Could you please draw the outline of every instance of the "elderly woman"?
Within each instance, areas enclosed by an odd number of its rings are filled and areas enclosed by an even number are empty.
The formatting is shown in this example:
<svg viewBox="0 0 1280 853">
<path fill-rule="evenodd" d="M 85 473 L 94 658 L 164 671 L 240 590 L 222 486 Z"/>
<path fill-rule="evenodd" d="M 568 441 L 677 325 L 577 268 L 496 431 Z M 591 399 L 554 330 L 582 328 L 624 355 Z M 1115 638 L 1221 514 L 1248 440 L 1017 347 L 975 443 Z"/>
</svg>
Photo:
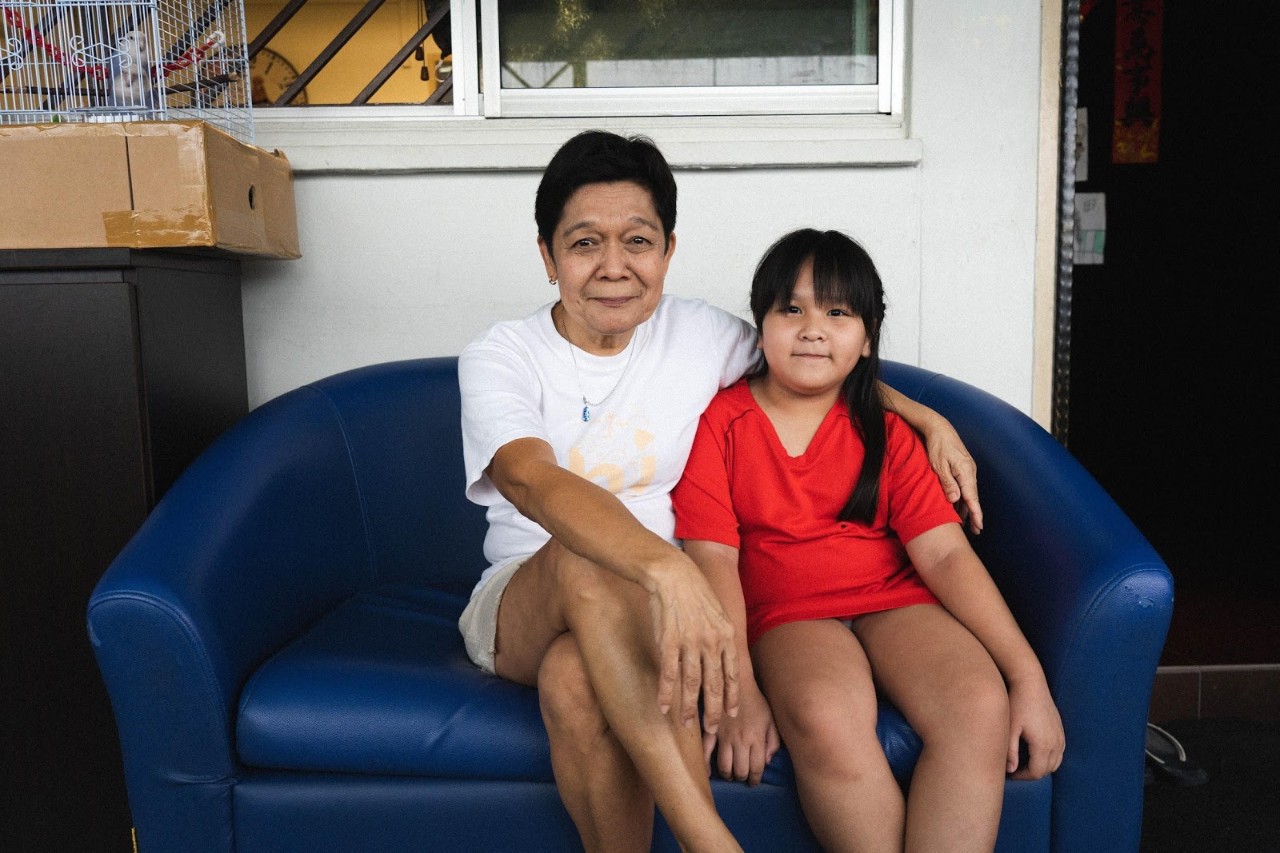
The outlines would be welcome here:
<svg viewBox="0 0 1280 853">
<path fill-rule="evenodd" d="M 670 492 L 681 476 L 700 414 L 714 394 L 740 377 L 756 360 L 756 336 L 747 322 L 700 301 L 662 295 L 675 244 L 676 186 L 668 163 L 650 140 L 590 130 L 568 140 L 547 165 L 536 196 L 537 243 L 556 299 L 522 320 L 497 323 L 464 349 L 459 364 L 468 498 L 487 507 L 486 568 L 460 621 L 469 656 L 479 667 L 521 684 L 537 686 L 558 789 L 587 850 L 649 850 L 655 803 L 684 850 L 740 850 L 714 808 L 703 741 L 711 742 L 723 714 L 738 714 L 738 670 L 732 626 L 712 589 L 675 540 Z M 924 433 L 948 498 L 966 501 L 975 531 L 981 523 L 972 462 L 946 419 L 885 387 L 886 402 Z"/>
</svg>

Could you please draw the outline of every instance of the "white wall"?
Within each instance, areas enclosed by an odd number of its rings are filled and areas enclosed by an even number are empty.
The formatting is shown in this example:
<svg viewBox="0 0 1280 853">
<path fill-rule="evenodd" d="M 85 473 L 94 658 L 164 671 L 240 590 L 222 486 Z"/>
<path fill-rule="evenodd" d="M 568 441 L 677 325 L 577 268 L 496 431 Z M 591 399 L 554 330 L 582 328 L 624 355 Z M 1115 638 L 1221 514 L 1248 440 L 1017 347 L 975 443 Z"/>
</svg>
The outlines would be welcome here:
<svg viewBox="0 0 1280 853">
<path fill-rule="evenodd" d="M 670 292 L 701 297 L 744 315 L 751 268 L 769 243 L 788 229 L 804 225 L 844 229 L 862 241 L 880 266 L 890 301 L 883 355 L 949 373 L 987 389 L 1029 413 L 1032 390 L 1040 73 L 1040 6 L 1004 0 L 915 0 L 910 3 L 906 115 L 919 158 L 865 158 L 865 163 L 813 167 L 679 168 L 678 250 L 666 283 Z M 535 170 L 435 171 L 398 166 L 393 173 L 334 171 L 324 149 L 311 145 L 290 149 L 297 137 L 260 131 L 258 144 L 282 149 L 294 162 L 302 259 L 290 261 L 255 260 L 244 263 L 244 308 L 250 406 L 338 370 L 391 359 L 454 354 L 490 321 L 523 315 L 552 297 L 536 250 L 532 206 L 538 175 Z M 611 123 L 616 129 L 650 133 L 669 155 L 682 149 L 679 123 Z M 533 163 L 542 163 L 571 131 L 542 133 Z M 743 136 L 759 132 L 753 122 L 742 122 Z"/>
<path fill-rule="evenodd" d="M 1037 4 L 1000 2 L 954 3 L 939 0 L 916 4 L 910 120 L 912 135 L 923 140 L 921 217 L 922 365 L 971 381 L 1029 412 L 1031 388 L 1039 104 L 1040 11 Z"/>
</svg>

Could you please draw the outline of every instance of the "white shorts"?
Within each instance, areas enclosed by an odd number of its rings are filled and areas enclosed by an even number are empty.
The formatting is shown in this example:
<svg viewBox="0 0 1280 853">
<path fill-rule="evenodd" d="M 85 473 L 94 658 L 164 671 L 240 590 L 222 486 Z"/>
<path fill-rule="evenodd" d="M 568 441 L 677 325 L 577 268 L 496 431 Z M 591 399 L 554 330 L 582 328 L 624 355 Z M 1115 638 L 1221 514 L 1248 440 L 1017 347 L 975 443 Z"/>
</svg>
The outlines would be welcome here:
<svg viewBox="0 0 1280 853">
<path fill-rule="evenodd" d="M 516 572 L 529 557 L 513 559 L 499 568 L 479 589 L 474 591 L 470 600 L 459 619 L 459 626 L 469 658 L 479 667 L 489 673 L 495 673 L 495 663 L 497 623 L 499 607 L 506 587 Z"/>
</svg>

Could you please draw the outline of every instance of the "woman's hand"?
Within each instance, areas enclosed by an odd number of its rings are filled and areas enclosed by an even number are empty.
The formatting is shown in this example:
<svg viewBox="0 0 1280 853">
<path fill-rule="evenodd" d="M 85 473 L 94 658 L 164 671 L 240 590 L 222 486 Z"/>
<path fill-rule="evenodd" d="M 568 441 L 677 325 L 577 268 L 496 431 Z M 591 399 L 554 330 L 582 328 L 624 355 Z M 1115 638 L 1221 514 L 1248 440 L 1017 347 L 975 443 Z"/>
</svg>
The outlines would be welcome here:
<svg viewBox="0 0 1280 853">
<path fill-rule="evenodd" d="M 947 499 L 955 505 L 971 531 L 975 534 L 981 533 L 983 522 L 982 510 L 979 500 L 975 462 L 952 425 L 944 418 L 938 415 L 923 432 L 928 457 L 932 468 L 938 477 Z"/>
<path fill-rule="evenodd" d="M 658 667 L 658 706 L 665 715 L 678 700 L 682 722 L 691 726 L 697 721 L 699 696 L 703 703 L 704 726 L 713 733 L 723 714 L 737 714 L 739 673 L 735 629 L 703 573 L 685 553 L 640 524 L 615 495 L 558 465 L 551 447 L 543 439 L 521 437 L 499 448 L 486 472 L 500 493 L 527 517 L 539 525 L 573 553 L 643 588 L 647 592 Z"/>
<path fill-rule="evenodd" d="M 952 425 L 947 419 L 926 405 L 909 398 L 881 381 L 880 386 L 886 408 L 899 414 L 923 437 L 931 467 L 938 477 L 947 499 L 953 504 L 974 534 L 981 533 L 983 518 L 977 490 L 976 464 Z"/>
<path fill-rule="evenodd" d="M 674 568 L 652 572 L 647 576 L 653 580 L 642 583 L 648 591 L 659 665 L 658 706 L 664 714 L 672 708 L 679 684 L 680 714 L 685 726 L 691 726 L 698 720 L 698 698 L 702 697 L 703 729 L 714 735 L 724 715 L 735 716 L 739 709 L 739 678 L 735 630 L 702 572 L 683 552 L 673 549 Z"/>
<path fill-rule="evenodd" d="M 742 685 L 740 712 L 736 718 L 728 718 L 723 721 L 717 734 L 703 733 L 704 754 L 709 766 L 714 752 L 716 767 L 712 770 L 727 780 L 745 781 L 750 787 L 760 783 L 764 769 L 780 747 L 780 738 L 767 701 L 753 680 Z"/>
<path fill-rule="evenodd" d="M 1010 712 L 1010 738 L 1007 760 L 1007 769 L 1014 779 L 1038 779 L 1057 770 L 1063 759 L 1065 748 L 1065 736 L 1059 713 L 1042 678 L 1035 678 L 1022 683 L 1011 682 L 1009 686 Z M 1025 742 L 1027 746 L 1027 761 L 1019 767 L 1019 742 Z"/>
</svg>

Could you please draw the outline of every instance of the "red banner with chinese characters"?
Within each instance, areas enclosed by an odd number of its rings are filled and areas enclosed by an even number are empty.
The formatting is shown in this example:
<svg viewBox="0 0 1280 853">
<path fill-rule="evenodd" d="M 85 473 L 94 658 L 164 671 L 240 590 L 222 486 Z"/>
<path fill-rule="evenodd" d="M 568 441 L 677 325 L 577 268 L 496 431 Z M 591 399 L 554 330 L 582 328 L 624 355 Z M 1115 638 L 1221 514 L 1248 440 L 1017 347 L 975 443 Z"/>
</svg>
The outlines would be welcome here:
<svg viewBox="0 0 1280 853">
<path fill-rule="evenodd" d="M 1112 162 L 1116 164 L 1148 164 L 1157 162 L 1161 111 L 1161 91 L 1163 0 L 1116 0 L 1116 26 Z"/>
</svg>

